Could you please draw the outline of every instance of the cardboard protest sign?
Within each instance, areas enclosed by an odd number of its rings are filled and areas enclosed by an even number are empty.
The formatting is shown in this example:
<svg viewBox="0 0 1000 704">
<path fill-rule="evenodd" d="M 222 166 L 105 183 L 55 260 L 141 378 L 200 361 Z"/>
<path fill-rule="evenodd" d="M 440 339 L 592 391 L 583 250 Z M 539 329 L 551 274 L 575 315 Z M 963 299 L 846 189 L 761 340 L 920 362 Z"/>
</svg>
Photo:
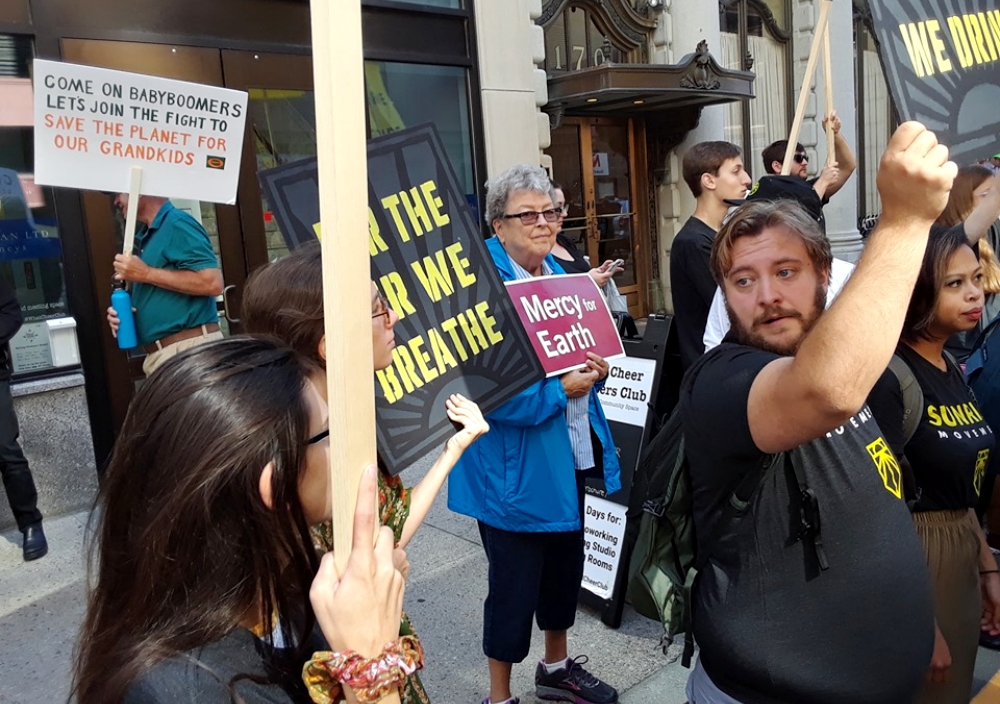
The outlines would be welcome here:
<svg viewBox="0 0 1000 704">
<path fill-rule="evenodd" d="M 457 391 L 477 402 L 485 414 L 545 377 L 501 281 L 434 128 L 426 125 L 369 141 L 368 152 L 368 243 L 374 281 L 400 319 L 396 326 L 392 366 L 376 373 L 376 431 L 380 453 L 392 473 L 398 472 L 439 445 L 455 431 L 445 412 L 445 399 Z M 313 241 L 319 233 L 325 248 L 336 250 L 340 238 L 366 234 L 324 233 L 319 226 L 316 160 L 306 160 L 262 172 L 258 175 L 277 222 L 291 245 Z"/>
<path fill-rule="evenodd" d="M 938 141 L 949 147 L 952 160 L 961 165 L 1000 153 L 1000 95 L 1000 13 L 994 0 L 870 0 L 870 7 L 889 88 L 901 119 L 920 121 L 936 134 Z"/>
<path fill-rule="evenodd" d="M 44 185 L 129 193 L 132 167 L 142 168 L 141 194 L 225 203 L 235 203 L 247 107 L 248 93 L 140 74 L 38 59 L 34 62 L 35 182 Z"/>
<path fill-rule="evenodd" d="M 527 331 L 532 346 L 548 377 L 555 376 L 583 366 L 587 361 L 587 353 L 592 352 L 610 360 L 625 355 L 622 342 L 601 291 L 587 273 L 543 277 L 507 282 L 507 289 L 522 323 Z"/>
</svg>

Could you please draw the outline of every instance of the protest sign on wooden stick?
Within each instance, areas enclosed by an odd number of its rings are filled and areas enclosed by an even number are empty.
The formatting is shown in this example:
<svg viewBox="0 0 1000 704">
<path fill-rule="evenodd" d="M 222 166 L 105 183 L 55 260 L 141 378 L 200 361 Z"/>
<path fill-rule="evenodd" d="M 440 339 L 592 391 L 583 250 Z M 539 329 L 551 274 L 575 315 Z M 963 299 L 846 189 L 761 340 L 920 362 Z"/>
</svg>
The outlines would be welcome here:
<svg viewBox="0 0 1000 704">
<path fill-rule="evenodd" d="M 344 569 L 352 543 L 353 514 L 359 480 L 364 468 L 376 461 L 372 338 L 370 334 L 370 263 L 368 243 L 368 193 L 364 90 L 360 0 L 345 0 L 335 3 L 324 0 L 312 0 L 311 9 L 317 146 L 321 219 L 324 226 L 322 252 L 329 415 L 330 483 L 335 555 L 339 569 Z"/>
<path fill-rule="evenodd" d="M 812 86 L 821 43 L 827 25 L 829 12 L 832 4 L 831 0 L 820 0 L 819 7 L 819 14 L 803 80 L 799 93 L 799 97 L 782 166 L 781 175 L 789 175 L 804 116 L 810 90 Z"/>
<path fill-rule="evenodd" d="M 132 166 L 130 176 L 130 184 L 128 193 L 129 197 L 126 212 L 126 218 L 124 234 L 123 254 L 132 254 L 134 246 L 135 226 L 136 226 L 138 202 L 141 192 L 141 187 L 142 171 L 141 167 Z"/>
</svg>

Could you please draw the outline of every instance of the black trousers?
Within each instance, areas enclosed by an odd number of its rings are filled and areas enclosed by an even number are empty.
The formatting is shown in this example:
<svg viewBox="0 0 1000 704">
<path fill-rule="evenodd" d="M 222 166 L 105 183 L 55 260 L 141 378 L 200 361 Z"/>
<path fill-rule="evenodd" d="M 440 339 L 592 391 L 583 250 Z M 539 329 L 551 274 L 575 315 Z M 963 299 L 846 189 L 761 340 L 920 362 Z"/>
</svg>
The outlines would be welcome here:
<svg viewBox="0 0 1000 704">
<path fill-rule="evenodd" d="M 37 507 L 37 492 L 27 461 L 18 442 L 19 428 L 8 380 L 0 380 L 0 473 L 9 504 L 19 529 L 23 531 L 27 527 L 40 522 L 43 518 Z"/>
<path fill-rule="evenodd" d="M 533 617 L 541 630 L 564 631 L 574 625 L 584 566 L 584 528 L 566 532 L 512 532 L 493 527 L 479 521 L 478 525 L 489 565 L 488 578 L 489 590 L 484 606 L 483 651 L 487 657 L 503 662 L 520 663 L 527 657 L 530 647 Z M 583 513 L 585 478 L 602 476 L 592 469 L 575 472 L 581 517 Z"/>
</svg>

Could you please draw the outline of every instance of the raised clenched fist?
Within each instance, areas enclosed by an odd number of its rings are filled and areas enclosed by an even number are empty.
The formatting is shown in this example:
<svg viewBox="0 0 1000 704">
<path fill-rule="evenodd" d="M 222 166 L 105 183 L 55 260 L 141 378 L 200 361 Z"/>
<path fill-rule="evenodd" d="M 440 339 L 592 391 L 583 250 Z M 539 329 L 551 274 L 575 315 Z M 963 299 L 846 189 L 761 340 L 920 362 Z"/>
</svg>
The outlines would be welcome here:
<svg viewBox="0 0 1000 704">
<path fill-rule="evenodd" d="M 882 201 L 881 221 L 910 222 L 916 225 L 929 227 L 943 210 L 947 203 L 951 187 L 957 172 L 957 166 L 948 160 L 948 148 L 938 142 L 934 134 L 918 122 L 905 122 L 895 131 L 881 160 L 877 177 L 877 185 Z"/>
</svg>

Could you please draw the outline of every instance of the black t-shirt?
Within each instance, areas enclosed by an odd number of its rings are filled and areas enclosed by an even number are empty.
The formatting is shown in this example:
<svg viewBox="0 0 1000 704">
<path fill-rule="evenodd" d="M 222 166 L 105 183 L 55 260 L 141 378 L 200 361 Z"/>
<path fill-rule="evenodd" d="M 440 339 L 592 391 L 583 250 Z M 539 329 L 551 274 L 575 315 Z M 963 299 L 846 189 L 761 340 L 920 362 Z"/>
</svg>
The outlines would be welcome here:
<svg viewBox="0 0 1000 704">
<path fill-rule="evenodd" d="M 565 235 L 560 232 L 557 236 L 557 242 L 570 253 L 572 259 L 568 260 L 563 259 L 553 254 L 553 256 L 562 267 L 566 273 L 570 274 L 583 273 L 588 273 L 592 267 L 590 264 L 579 251 L 571 240 Z"/>
<path fill-rule="evenodd" d="M 272 649 L 243 628 L 237 628 L 222 639 L 160 663 L 140 677 L 129 689 L 123 704 L 231 704 L 239 699 L 232 698 L 229 684 L 235 680 L 232 690 L 247 704 L 311 704 L 311 699 L 300 681 L 291 682 L 285 687 L 275 684 L 261 684 L 249 678 L 268 679 L 269 665 L 279 658 L 289 657 L 292 651 Z M 317 629 L 310 639 L 311 651 L 327 650 L 328 647 Z M 297 663 L 299 673 L 302 663 Z"/>
<path fill-rule="evenodd" d="M 691 216 L 674 238 L 670 253 L 670 280 L 673 301 L 674 319 L 678 334 L 682 367 L 686 369 L 705 352 L 703 338 L 712 300 L 717 287 L 711 272 L 709 262 L 716 231 L 702 221 Z"/>
<path fill-rule="evenodd" d="M 763 477 L 746 513 L 716 545 L 694 585 L 693 628 L 704 668 L 718 687 L 744 704 L 896 704 L 911 701 L 920 686 L 933 650 L 934 630 L 932 599 L 924 556 L 902 496 L 901 472 L 867 407 L 842 426 L 790 452 L 819 501 L 823 542 L 830 569 L 820 572 L 811 542 L 790 542 L 798 526 L 796 485 L 780 463 Z M 778 356 L 754 348 L 726 343 L 710 351 L 685 378 L 681 394 L 687 455 L 690 465 L 696 536 L 711 535 L 725 503 L 747 473 L 766 459 L 752 440 L 747 415 L 750 388 L 759 371 Z"/>
<path fill-rule="evenodd" d="M 911 439 L 904 446 L 903 427 L 904 403 L 898 380 L 892 372 L 887 370 L 874 387 L 868 402 L 893 452 L 898 456 L 905 456 L 911 466 L 919 498 L 913 506 L 913 511 L 960 510 L 976 507 L 996 443 L 993 432 L 979 412 L 974 398 L 959 370 L 948 364 L 948 371 L 942 371 L 905 344 L 899 344 L 897 353 L 908 365 L 923 393 L 924 401 L 920 421 Z"/>
</svg>

